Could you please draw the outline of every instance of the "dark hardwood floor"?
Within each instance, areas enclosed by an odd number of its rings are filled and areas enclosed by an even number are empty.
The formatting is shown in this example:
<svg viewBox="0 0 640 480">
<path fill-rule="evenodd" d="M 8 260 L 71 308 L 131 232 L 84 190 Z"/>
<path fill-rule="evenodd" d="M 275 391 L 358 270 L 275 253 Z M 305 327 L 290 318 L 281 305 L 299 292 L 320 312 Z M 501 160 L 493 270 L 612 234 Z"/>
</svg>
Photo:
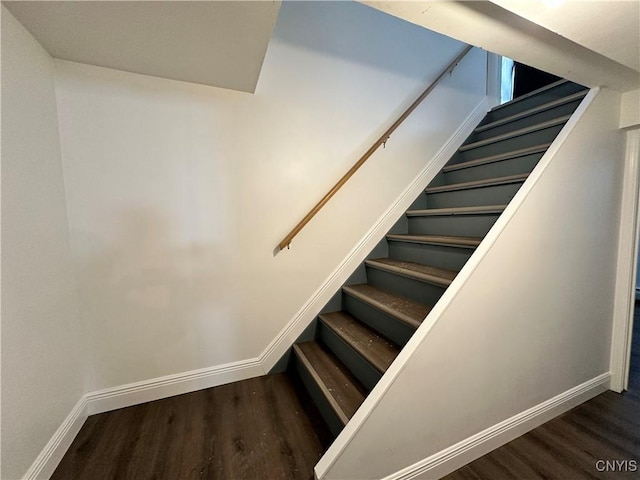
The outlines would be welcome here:
<svg viewBox="0 0 640 480">
<path fill-rule="evenodd" d="M 290 379 L 284 373 L 247 380 L 96 415 L 89 417 L 53 475 L 52 480 L 155 479 L 160 480 L 205 479 L 260 479 L 296 479 L 309 480 L 313 478 L 313 468 L 324 451 L 322 443 L 317 436 L 309 418 L 304 412 Z"/>
<path fill-rule="evenodd" d="M 608 391 L 556 418 L 465 466 L 443 478 L 447 480 L 494 480 L 509 479 L 538 480 L 621 479 L 640 478 L 640 303 L 636 301 L 630 371 L 629 390 L 622 394 Z"/>
<path fill-rule="evenodd" d="M 252 379 L 92 416 L 88 419 L 53 475 L 52 480 L 154 479 L 159 480 L 207 479 L 309 480 L 313 478 L 313 467 L 322 454 L 329 436 L 318 437 L 313 425 L 319 420 L 315 414 L 307 415 L 289 378 L 282 374 Z M 445 480 L 499 480 L 506 479 L 535 480 L 640 478 L 640 307 L 637 302 L 629 390 L 622 395 L 606 392 L 488 454 L 447 476 Z M 596 463 L 600 461 L 626 461 L 627 471 L 598 471 Z M 612 464 L 600 463 L 599 468 L 612 468 Z"/>
</svg>

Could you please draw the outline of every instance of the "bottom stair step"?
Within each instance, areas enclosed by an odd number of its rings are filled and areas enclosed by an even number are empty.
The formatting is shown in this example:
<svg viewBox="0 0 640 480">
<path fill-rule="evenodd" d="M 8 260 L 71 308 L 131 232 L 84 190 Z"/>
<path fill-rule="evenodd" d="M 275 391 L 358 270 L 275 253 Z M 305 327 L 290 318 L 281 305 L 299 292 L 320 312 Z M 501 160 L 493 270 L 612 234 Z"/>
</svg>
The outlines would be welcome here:
<svg viewBox="0 0 640 480">
<path fill-rule="evenodd" d="M 297 358 L 317 386 L 325 400 L 343 425 L 347 423 L 365 399 L 366 390 L 338 359 L 326 351 L 315 341 L 292 345 Z"/>
</svg>

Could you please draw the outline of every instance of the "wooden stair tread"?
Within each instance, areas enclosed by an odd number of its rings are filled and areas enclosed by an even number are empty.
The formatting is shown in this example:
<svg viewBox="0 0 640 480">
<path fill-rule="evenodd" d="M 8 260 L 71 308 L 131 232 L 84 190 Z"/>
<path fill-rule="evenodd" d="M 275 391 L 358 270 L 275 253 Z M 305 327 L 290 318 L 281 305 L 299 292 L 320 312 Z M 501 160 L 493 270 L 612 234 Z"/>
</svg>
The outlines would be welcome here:
<svg viewBox="0 0 640 480">
<path fill-rule="evenodd" d="M 365 265 L 371 267 L 376 268 L 403 276 L 418 280 L 424 281 L 441 286 L 445 287 L 449 286 L 457 274 L 457 272 L 427 265 L 413 262 L 398 260 L 390 258 L 373 259 L 365 260 Z"/>
<path fill-rule="evenodd" d="M 464 162 L 457 163 L 446 166 L 442 170 L 444 173 L 457 170 L 498 162 L 500 161 L 514 159 L 523 156 L 545 152 L 551 144 L 550 143 L 546 143 L 527 148 L 519 149 L 500 154 L 492 155 Z"/>
<path fill-rule="evenodd" d="M 429 244 L 436 245 L 462 247 L 475 248 L 480 244 L 482 238 L 478 237 L 447 236 L 437 235 L 422 235 L 400 234 L 387 234 L 386 239 L 393 241 L 398 241 L 412 243 Z"/>
<path fill-rule="evenodd" d="M 506 205 L 491 205 L 487 206 L 461 207 L 431 209 L 417 210 L 410 210 L 406 212 L 406 216 L 437 216 L 460 215 L 468 215 L 489 214 L 502 213 L 506 207 Z"/>
<path fill-rule="evenodd" d="M 381 290 L 368 284 L 359 284 L 357 285 L 343 286 L 343 291 L 348 294 L 393 317 L 417 329 L 433 306 L 431 306 L 419 303 L 405 297 Z"/>
<path fill-rule="evenodd" d="M 324 350 L 316 341 L 294 344 L 293 348 L 296 355 L 303 364 L 318 386 L 336 414 L 345 425 L 363 402 L 366 396 L 366 392 L 364 388 L 339 360 Z"/>
<path fill-rule="evenodd" d="M 518 113 L 477 127 L 473 132 L 478 133 L 525 118 L 528 116 L 536 114 L 565 104 L 583 98 L 587 95 L 588 91 L 586 88 L 585 90 L 545 103 Z"/>
<path fill-rule="evenodd" d="M 462 190 L 483 187 L 502 185 L 521 182 L 525 180 L 529 176 L 528 172 L 524 174 L 519 174 L 472 181 L 448 185 L 444 185 L 425 189 L 425 193 L 438 193 Z"/>
<path fill-rule="evenodd" d="M 319 320 L 332 330 L 352 348 L 364 358 L 381 373 L 385 372 L 399 353 L 400 348 L 380 335 L 376 332 L 346 312 L 340 311 L 319 315 Z"/>
<path fill-rule="evenodd" d="M 564 115 L 554 119 L 546 121 L 510 132 L 502 134 L 486 139 L 462 145 L 459 149 L 460 152 L 464 152 L 470 150 L 516 137 L 566 123 L 572 115 Z"/>
</svg>

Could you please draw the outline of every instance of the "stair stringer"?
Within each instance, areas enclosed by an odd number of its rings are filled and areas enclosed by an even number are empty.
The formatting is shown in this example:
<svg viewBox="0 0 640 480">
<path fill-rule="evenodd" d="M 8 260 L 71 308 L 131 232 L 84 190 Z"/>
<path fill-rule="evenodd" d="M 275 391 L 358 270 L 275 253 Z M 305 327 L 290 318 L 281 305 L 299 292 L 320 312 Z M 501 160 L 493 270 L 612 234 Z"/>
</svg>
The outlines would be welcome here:
<svg viewBox="0 0 640 480">
<path fill-rule="evenodd" d="M 336 268 L 264 350 L 258 358 L 266 374 L 271 371 L 330 300 L 338 292 L 349 277 L 362 263 L 416 199 L 423 194 L 426 187 L 441 170 L 490 109 L 490 99 L 485 95 L 470 112 L 459 128 L 453 133 L 432 158 L 425 161 L 425 166 L 405 190 L 400 194 L 396 200 L 380 217 L 362 239 Z"/>
<path fill-rule="evenodd" d="M 317 479 L 370 478 L 439 478 L 608 388 L 609 379 L 609 355 L 623 163 L 623 138 L 617 126 L 619 95 L 606 90 L 594 89 L 589 92 L 493 227 L 368 397 L 315 467 Z M 564 237 L 557 228 L 566 220 Z"/>
</svg>

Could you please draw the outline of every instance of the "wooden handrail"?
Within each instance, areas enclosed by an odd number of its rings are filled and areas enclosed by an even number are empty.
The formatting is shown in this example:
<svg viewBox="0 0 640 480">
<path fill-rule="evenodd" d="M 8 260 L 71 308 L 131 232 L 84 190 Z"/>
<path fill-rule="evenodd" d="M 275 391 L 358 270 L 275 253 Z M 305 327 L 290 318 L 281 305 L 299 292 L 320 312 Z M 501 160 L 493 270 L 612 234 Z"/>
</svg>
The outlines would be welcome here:
<svg viewBox="0 0 640 480">
<path fill-rule="evenodd" d="M 384 133 L 351 168 L 332 188 L 289 233 L 279 244 L 280 250 L 290 246 L 291 241 L 330 199 L 350 178 L 380 146 L 386 143 L 390 136 L 398 127 L 422 102 L 446 75 L 447 73 L 451 73 L 464 56 L 474 47 L 467 45 L 463 51 L 455 58 L 425 90 L 392 125 Z"/>
</svg>

